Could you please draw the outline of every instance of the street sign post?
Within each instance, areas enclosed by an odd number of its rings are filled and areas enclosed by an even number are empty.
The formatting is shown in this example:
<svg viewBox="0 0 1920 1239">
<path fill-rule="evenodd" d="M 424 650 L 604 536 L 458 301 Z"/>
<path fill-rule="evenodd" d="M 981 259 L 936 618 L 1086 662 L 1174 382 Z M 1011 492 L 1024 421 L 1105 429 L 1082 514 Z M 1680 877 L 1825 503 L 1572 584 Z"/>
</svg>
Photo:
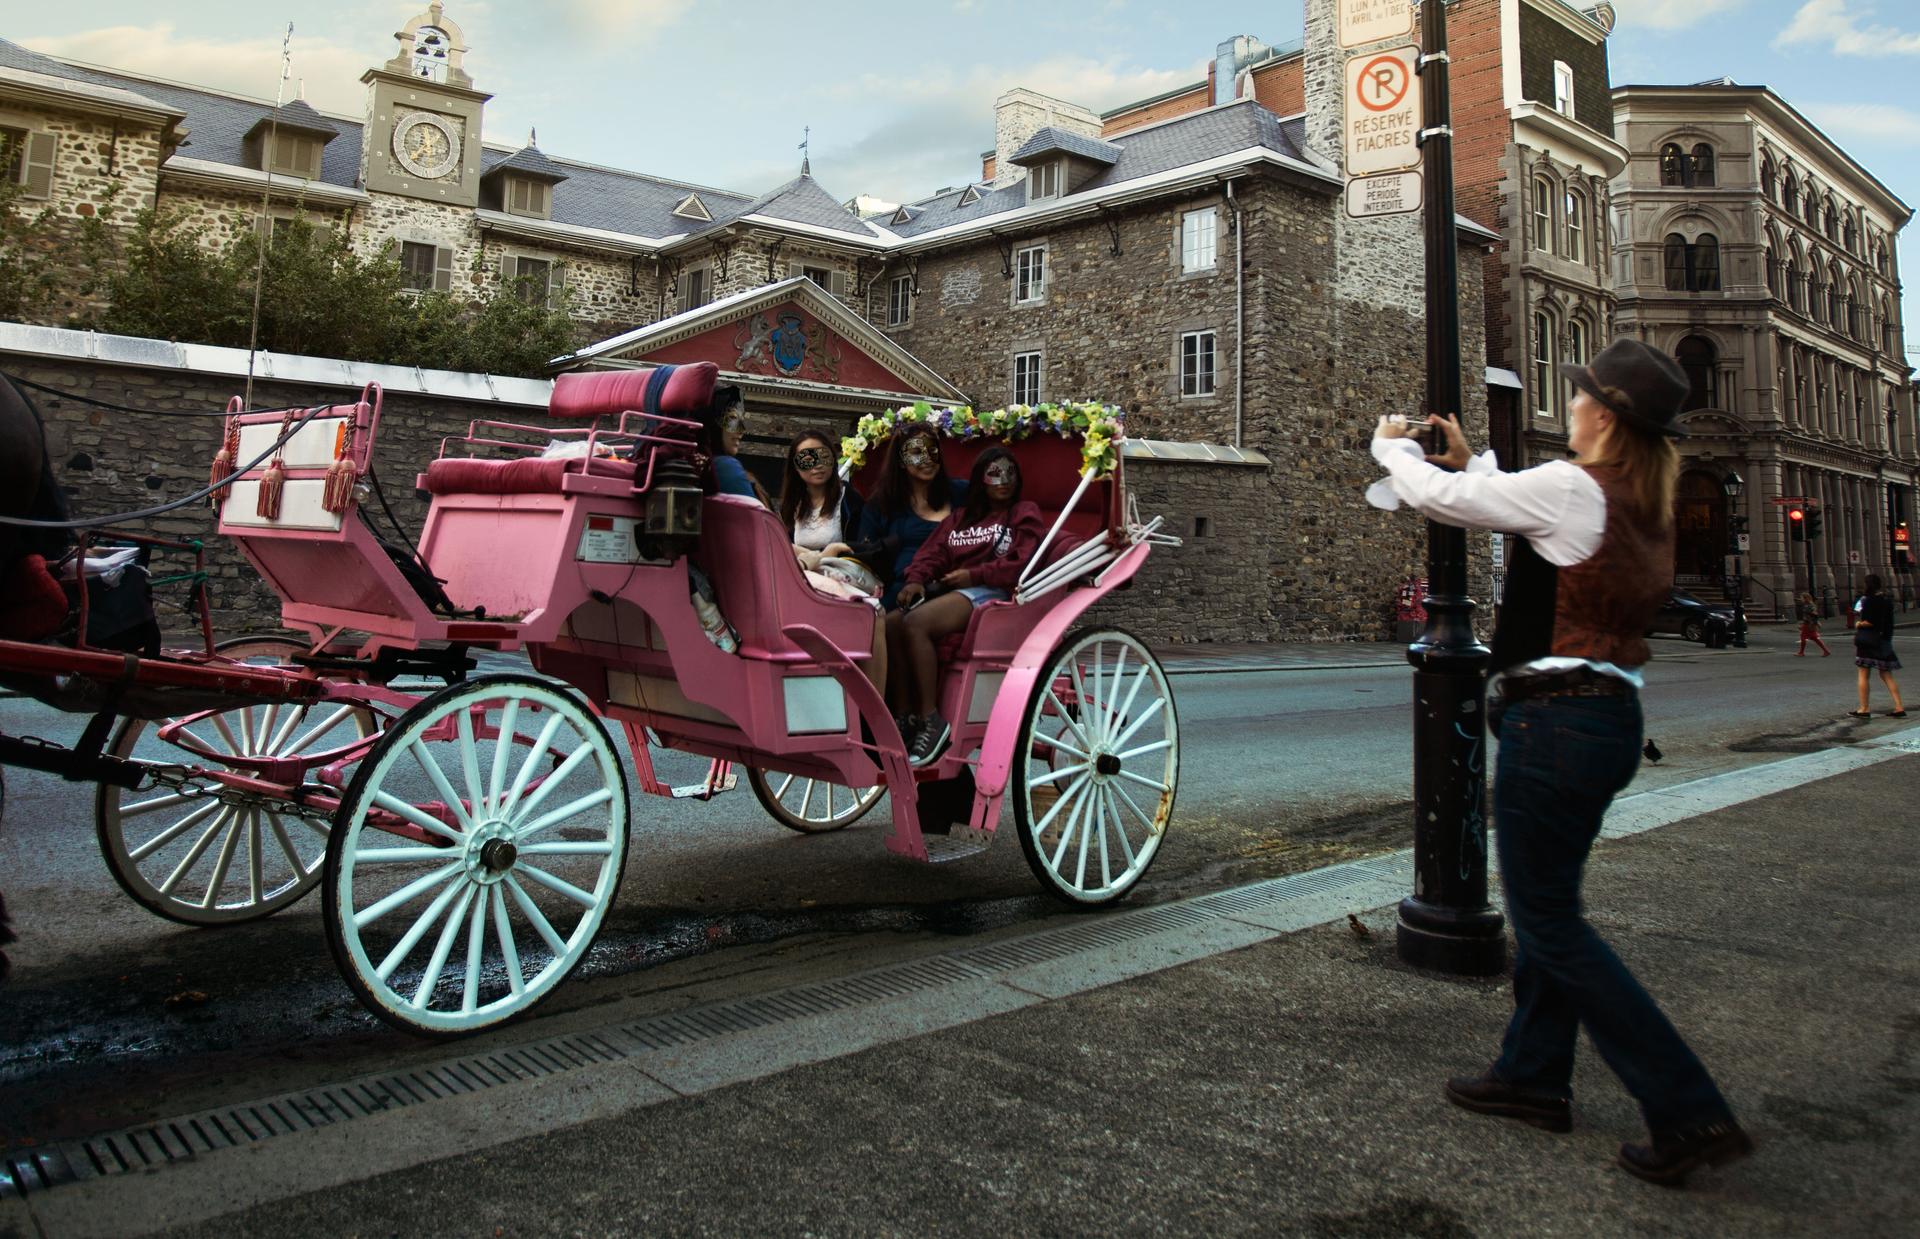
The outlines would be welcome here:
<svg viewBox="0 0 1920 1239">
<path fill-rule="evenodd" d="M 1422 107 L 1418 66 L 1419 48 L 1409 45 L 1349 57 L 1345 67 L 1344 124 L 1346 175 L 1354 177 L 1412 169 L 1421 165 L 1420 135 Z"/>
<path fill-rule="evenodd" d="M 1339 42 L 1342 48 L 1348 49 L 1390 39 L 1405 37 L 1412 33 L 1413 7 L 1412 0 L 1339 0 L 1338 9 Z"/>
<path fill-rule="evenodd" d="M 1422 178 L 1418 172 L 1405 171 L 1354 178 L 1348 181 L 1346 189 L 1346 212 L 1350 217 L 1365 218 L 1418 211 L 1422 204 Z"/>
</svg>

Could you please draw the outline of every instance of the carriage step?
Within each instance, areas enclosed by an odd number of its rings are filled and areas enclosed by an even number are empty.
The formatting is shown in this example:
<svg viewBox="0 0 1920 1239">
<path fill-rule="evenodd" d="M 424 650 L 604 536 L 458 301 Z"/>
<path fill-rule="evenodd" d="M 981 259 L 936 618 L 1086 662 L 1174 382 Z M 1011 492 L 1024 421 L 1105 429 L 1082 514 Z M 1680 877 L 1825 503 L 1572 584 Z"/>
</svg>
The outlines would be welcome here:
<svg viewBox="0 0 1920 1239">
<path fill-rule="evenodd" d="M 726 777 L 716 786 L 710 786 L 704 781 L 697 783 L 675 786 L 670 789 L 672 798 L 687 798 L 708 799 L 723 792 L 730 791 L 737 785 L 738 777 L 737 770 L 730 770 Z"/>
<path fill-rule="evenodd" d="M 992 841 L 993 833 L 955 824 L 948 835 L 929 834 L 922 837 L 927 850 L 929 863 L 938 864 L 949 862 L 978 854 L 986 850 Z"/>
</svg>

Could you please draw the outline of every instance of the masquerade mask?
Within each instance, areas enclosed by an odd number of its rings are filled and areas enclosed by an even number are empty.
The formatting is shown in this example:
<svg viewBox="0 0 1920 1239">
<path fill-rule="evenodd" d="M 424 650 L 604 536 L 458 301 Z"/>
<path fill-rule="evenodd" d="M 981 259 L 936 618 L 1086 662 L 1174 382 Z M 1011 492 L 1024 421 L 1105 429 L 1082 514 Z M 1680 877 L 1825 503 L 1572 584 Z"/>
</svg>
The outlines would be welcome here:
<svg viewBox="0 0 1920 1239">
<path fill-rule="evenodd" d="M 983 475 L 984 482 L 991 486 L 1011 486 L 1018 480 L 1018 468 L 1012 460 L 1003 459 L 995 461 L 988 466 Z"/>
<path fill-rule="evenodd" d="M 736 410 L 727 414 L 723 423 L 723 429 L 729 433 L 740 433 L 744 434 L 747 428 L 747 420 L 744 413 Z"/>
<path fill-rule="evenodd" d="M 833 463 L 833 455 L 829 450 L 819 447 L 807 447 L 796 452 L 794 462 L 797 469 L 803 472 Z"/>
<path fill-rule="evenodd" d="M 916 437 L 903 445 L 901 449 L 901 460 L 909 467 L 924 467 L 937 463 L 940 458 L 939 450 L 923 437 Z"/>
</svg>

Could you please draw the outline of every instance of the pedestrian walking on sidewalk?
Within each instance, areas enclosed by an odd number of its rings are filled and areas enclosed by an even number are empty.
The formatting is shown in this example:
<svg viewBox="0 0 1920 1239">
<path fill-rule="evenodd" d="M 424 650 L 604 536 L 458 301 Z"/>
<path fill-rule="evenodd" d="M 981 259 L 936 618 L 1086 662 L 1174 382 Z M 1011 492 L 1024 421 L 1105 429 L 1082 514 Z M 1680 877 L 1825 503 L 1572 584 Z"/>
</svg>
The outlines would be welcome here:
<svg viewBox="0 0 1920 1239">
<path fill-rule="evenodd" d="M 1499 677 L 1488 715 L 1501 747 L 1493 795 L 1499 858 L 1516 945 L 1513 1012 L 1499 1056 L 1484 1074 L 1447 1081 L 1446 1096 L 1466 1109 L 1563 1132 L 1571 1129 L 1571 1078 L 1580 1026 L 1641 1107 L 1651 1139 L 1620 1146 L 1618 1164 L 1641 1179 L 1678 1187 L 1695 1169 L 1744 1157 L 1753 1147 L 1711 1077 L 1653 999 L 1582 915 L 1582 871 L 1608 805 L 1635 775 L 1642 745 L 1641 668 L 1650 656 L 1644 637 L 1669 590 L 1674 561 L 1673 498 L 1678 459 L 1669 438 L 1690 382 L 1674 359 L 1636 340 L 1621 339 L 1582 366 L 1562 365 L 1559 374 L 1575 386 L 1569 440 L 1579 462 L 1555 461 L 1516 473 L 1499 472 L 1489 452 L 1473 460 L 1456 417 L 1435 420 L 1448 442 L 1445 453 L 1427 456 L 1402 425 L 1383 418 L 1371 447 L 1396 497 L 1445 523 L 1520 534 L 1493 643 L 1491 669 Z M 1368 498 L 1385 507 L 1389 499 L 1377 485 Z"/>
<path fill-rule="evenodd" d="M 1809 639 L 1821 649 L 1823 657 L 1831 656 L 1831 651 L 1820 636 L 1819 612 L 1811 593 L 1802 591 L 1797 602 L 1797 612 L 1799 624 L 1799 644 L 1796 657 L 1804 656 L 1806 645 Z"/>
<path fill-rule="evenodd" d="M 1892 601 L 1883 591 L 1882 579 L 1875 573 L 1865 577 L 1865 593 L 1853 603 L 1852 614 L 1857 673 L 1858 709 L 1850 713 L 1853 718 L 1869 718 L 1869 673 L 1876 670 L 1891 697 L 1893 708 L 1888 717 L 1905 719 L 1906 715 L 1893 673 L 1901 668 L 1892 640 L 1894 616 Z"/>
</svg>

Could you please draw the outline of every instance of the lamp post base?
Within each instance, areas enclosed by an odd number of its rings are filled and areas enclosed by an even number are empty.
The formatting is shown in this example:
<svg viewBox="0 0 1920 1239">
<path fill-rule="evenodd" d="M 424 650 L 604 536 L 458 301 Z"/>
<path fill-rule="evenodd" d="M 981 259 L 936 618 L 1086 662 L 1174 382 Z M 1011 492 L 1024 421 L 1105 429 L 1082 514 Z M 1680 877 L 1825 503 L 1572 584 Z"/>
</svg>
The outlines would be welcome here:
<svg viewBox="0 0 1920 1239">
<path fill-rule="evenodd" d="M 1400 902 L 1396 939 L 1398 958 L 1413 967 L 1462 976 L 1493 976 L 1506 970 L 1507 950 L 1503 916 L 1489 908 L 1469 911 L 1439 907 L 1410 896 Z"/>
</svg>

